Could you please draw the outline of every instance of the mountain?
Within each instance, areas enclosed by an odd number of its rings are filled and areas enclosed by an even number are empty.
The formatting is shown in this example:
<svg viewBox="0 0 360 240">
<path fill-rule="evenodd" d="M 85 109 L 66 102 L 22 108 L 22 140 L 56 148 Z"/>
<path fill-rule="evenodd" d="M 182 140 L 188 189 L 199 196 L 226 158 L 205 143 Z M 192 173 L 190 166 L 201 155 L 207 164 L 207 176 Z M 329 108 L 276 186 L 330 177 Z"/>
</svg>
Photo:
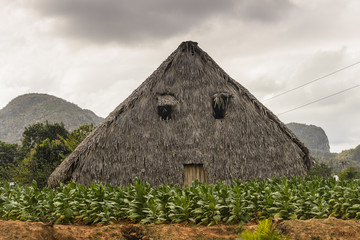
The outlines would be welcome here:
<svg viewBox="0 0 360 240">
<path fill-rule="evenodd" d="M 23 131 L 25 127 L 35 123 L 48 121 L 50 123 L 58 123 L 63 122 L 66 129 L 70 131 L 75 129 L 81 125 L 88 123 L 92 123 L 95 125 L 99 124 L 103 119 L 91 111 L 90 110 L 82 109 L 78 106 L 62 99 L 51 95 L 45 94 L 32 93 L 19 96 L 14 99 L 0 111 L 0 141 L 11 143 L 17 143 L 21 141 Z"/>
<path fill-rule="evenodd" d="M 360 168 L 360 145 L 353 149 L 344 150 L 340 153 L 331 153 L 328 138 L 324 130 L 320 127 L 316 126 L 297 123 L 289 123 L 286 124 L 289 129 L 293 131 L 296 136 L 301 140 L 310 151 L 310 154 L 319 162 L 323 162 L 332 167 L 334 172 L 342 171 L 351 166 L 358 168 Z"/>
<path fill-rule="evenodd" d="M 310 151 L 311 155 L 316 155 L 320 153 L 330 153 L 330 147 L 328 138 L 324 130 L 320 127 L 313 125 L 309 125 L 297 123 L 288 123 L 287 126 L 305 145 Z"/>
<path fill-rule="evenodd" d="M 356 168 L 360 170 L 360 144 L 356 147 L 351 149 L 345 150 L 335 155 L 335 157 L 328 160 L 327 164 L 332 167 L 333 167 L 333 169 L 342 171 L 346 169 L 351 166 Z"/>
<path fill-rule="evenodd" d="M 285 125 L 300 139 L 309 150 L 312 157 L 314 157 L 318 162 L 322 162 L 327 164 L 334 168 L 338 168 L 336 157 L 336 153 L 330 153 L 330 147 L 328 138 L 324 130 L 320 127 L 313 125 L 309 125 L 297 123 L 292 122 Z"/>
</svg>

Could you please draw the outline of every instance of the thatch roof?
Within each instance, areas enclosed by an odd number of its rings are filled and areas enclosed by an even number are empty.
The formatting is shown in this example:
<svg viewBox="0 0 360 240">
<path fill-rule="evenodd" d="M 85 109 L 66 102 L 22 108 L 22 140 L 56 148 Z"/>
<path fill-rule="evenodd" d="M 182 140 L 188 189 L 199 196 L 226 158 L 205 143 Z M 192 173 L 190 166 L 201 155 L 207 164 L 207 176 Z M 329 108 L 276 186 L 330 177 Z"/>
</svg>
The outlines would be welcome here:
<svg viewBox="0 0 360 240">
<path fill-rule="evenodd" d="M 203 164 L 209 184 L 221 180 L 227 183 L 236 178 L 244 180 L 261 178 L 304 175 L 310 166 L 308 150 L 285 125 L 269 110 L 264 106 L 246 89 L 228 75 L 194 42 L 183 42 L 159 67 L 149 78 L 145 81 L 100 124 L 56 169 L 49 178 L 48 183 L 53 188 L 61 182 L 72 180 L 81 184 L 89 184 L 93 182 L 109 183 L 114 185 L 131 183 L 137 176 L 153 185 L 168 183 L 183 184 L 184 164 Z"/>
</svg>

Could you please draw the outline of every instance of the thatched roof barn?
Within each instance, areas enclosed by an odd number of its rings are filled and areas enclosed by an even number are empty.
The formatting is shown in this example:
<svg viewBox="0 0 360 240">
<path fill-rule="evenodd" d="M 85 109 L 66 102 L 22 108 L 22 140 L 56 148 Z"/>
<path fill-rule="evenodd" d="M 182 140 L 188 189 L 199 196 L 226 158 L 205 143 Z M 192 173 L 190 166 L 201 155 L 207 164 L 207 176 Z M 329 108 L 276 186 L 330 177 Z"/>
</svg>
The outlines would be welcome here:
<svg viewBox="0 0 360 240">
<path fill-rule="evenodd" d="M 48 180 L 49 186 L 54 187 L 61 182 L 72 180 L 81 184 L 89 184 L 93 182 L 109 183 L 113 185 L 132 183 L 137 176 L 153 185 L 172 183 L 181 186 L 185 183 L 189 183 L 195 178 L 211 183 L 221 180 L 228 183 L 234 179 L 248 180 L 255 178 L 261 178 L 304 175 L 310 166 L 309 151 L 285 125 L 270 111 L 264 106 L 246 89 L 228 75 L 194 42 L 183 42 L 159 67 L 148 79 L 144 82 L 101 123 L 56 169 Z"/>
</svg>

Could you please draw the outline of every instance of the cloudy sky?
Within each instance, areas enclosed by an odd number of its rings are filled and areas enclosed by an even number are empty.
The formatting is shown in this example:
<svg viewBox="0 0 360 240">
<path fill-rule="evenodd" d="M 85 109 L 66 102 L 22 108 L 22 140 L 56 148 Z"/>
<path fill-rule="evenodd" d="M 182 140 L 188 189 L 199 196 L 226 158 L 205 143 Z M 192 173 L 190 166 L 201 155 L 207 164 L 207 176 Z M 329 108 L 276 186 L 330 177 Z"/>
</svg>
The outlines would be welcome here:
<svg viewBox="0 0 360 240">
<path fill-rule="evenodd" d="M 233 78 L 248 89 L 274 113 L 279 114 L 360 84 L 360 60 L 360 0 L 201 0 L 100 0 L 0 0 L 0 109 L 16 96 L 27 93 L 48 93 L 65 99 L 105 117 L 154 71 L 183 40 L 194 40 Z M 331 151 L 336 152 L 360 145 L 360 86 L 337 95 L 278 116 L 284 123 L 295 122 L 317 125 L 325 129 L 330 141 Z M 264 100 L 283 92 L 297 87 L 348 66 L 354 65 L 330 76 L 268 101 Z"/>
</svg>

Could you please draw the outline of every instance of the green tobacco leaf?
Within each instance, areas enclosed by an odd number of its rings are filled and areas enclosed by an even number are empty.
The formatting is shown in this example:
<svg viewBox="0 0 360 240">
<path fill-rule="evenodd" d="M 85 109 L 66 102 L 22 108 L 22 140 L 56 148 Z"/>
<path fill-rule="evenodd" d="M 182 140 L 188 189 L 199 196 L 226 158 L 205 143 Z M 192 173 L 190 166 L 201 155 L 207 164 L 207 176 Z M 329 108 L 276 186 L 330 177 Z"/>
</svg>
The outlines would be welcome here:
<svg viewBox="0 0 360 240">
<path fill-rule="evenodd" d="M 70 208 L 66 208 L 64 211 L 64 216 L 68 219 L 74 218 L 73 217 L 73 212 Z"/>
</svg>

